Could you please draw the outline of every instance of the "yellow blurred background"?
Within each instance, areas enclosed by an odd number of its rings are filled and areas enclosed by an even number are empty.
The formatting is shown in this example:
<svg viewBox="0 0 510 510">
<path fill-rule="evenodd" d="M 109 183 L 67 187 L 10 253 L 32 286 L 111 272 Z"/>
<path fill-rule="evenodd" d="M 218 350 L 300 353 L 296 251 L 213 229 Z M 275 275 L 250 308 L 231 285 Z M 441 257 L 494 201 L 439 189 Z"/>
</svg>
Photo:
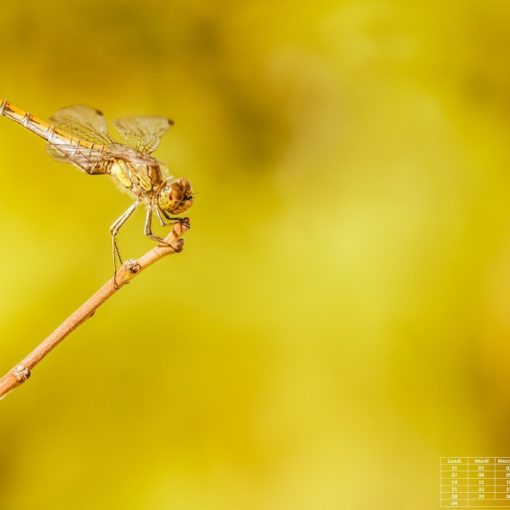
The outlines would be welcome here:
<svg viewBox="0 0 510 510">
<path fill-rule="evenodd" d="M 86 104 L 102 109 L 109 119 L 136 114 L 166 115 L 177 122 L 154 155 L 168 164 L 174 175 L 189 178 L 198 193 L 184 252 L 160 262 L 117 295 L 35 369 L 32 380 L 0 403 L 0 510 L 37 509 L 209 510 L 432 509 L 439 507 L 439 456 L 509 455 L 510 381 L 510 4 L 506 1 L 288 1 L 272 2 L 181 0 L 39 2 L 27 0 L 2 4 L 0 96 L 44 119 L 67 104 Z M 46 157 L 43 141 L 3 117 L 0 121 L 0 372 L 10 369 L 111 275 L 109 225 L 131 202 L 105 177 L 90 177 Z M 119 235 L 123 255 L 133 258 L 148 249 L 141 212 Z"/>
</svg>

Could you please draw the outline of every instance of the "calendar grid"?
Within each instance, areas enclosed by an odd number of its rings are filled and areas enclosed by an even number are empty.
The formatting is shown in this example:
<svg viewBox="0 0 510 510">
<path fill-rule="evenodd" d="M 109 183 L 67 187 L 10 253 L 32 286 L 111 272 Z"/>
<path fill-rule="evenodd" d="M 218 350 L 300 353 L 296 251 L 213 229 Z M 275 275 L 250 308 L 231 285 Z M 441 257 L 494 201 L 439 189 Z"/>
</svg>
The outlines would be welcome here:
<svg viewBox="0 0 510 510">
<path fill-rule="evenodd" d="M 510 457 L 440 457 L 440 506 L 446 508 L 510 508 Z"/>
</svg>

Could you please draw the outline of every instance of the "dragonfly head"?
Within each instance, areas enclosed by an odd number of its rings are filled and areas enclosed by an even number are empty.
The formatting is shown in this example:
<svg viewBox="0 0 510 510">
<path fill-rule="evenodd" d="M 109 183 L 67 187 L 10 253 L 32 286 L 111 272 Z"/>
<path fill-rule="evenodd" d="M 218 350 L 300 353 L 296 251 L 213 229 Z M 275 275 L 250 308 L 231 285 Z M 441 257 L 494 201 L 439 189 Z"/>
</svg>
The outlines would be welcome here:
<svg viewBox="0 0 510 510">
<path fill-rule="evenodd" d="M 176 215 L 181 213 L 190 208 L 193 203 L 193 193 L 189 181 L 183 178 L 175 179 L 172 178 L 167 180 L 157 196 L 157 202 L 160 209 L 165 212 Z"/>
</svg>

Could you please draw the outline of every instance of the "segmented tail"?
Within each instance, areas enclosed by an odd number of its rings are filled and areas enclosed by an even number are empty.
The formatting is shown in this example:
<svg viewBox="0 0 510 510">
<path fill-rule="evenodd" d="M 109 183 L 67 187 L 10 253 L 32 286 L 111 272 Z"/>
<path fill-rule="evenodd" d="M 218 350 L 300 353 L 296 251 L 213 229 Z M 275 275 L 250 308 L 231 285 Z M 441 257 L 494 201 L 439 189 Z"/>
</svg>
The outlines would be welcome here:
<svg viewBox="0 0 510 510">
<path fill-rule="evenodd" d="M 27 129 L 45 140 L 52 145 L 66 144 L 67 145 L 80 146 L 86 148 L 92 148 L 97 145 L 90 142 L 84 141 L 70 135 L 49 123 L 40 119 L 29 113 L 19 108 L 5 100 L 1 100 L 0 105 L 0 115 L 5 117 L 21 125 Z"/>
</svg>

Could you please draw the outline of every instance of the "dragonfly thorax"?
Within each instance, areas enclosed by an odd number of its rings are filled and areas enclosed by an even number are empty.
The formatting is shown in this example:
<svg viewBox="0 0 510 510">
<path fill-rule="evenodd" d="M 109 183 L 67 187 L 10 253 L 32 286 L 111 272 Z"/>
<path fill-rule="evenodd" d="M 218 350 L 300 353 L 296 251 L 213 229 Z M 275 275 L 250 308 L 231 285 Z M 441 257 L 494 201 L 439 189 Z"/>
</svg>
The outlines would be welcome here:
<svg viewBox="0 0 510 510">
<path fill-rule="evenodd" d="M 183 178 L 176 179 L 172 178 L 167 178 L 163 186 L 158 193 L 157 198 L 157 205 L 162 212 L 172 214 L 179 214 L 190 208 L 193 203 L 193 194 L 190 182 Z"/>
<path fill-rule="evenodd" d="M 122 158 L 113 158 L 109 166 L 109 172 L 121 186 L 139 198 L 146 196 L 151 196 L 155 190 L 160 189 L 163 182 L 162 173 L 157 161 L 151 158 L 146 161 L 137 161 L 132 159 Z"/>
</svg>

